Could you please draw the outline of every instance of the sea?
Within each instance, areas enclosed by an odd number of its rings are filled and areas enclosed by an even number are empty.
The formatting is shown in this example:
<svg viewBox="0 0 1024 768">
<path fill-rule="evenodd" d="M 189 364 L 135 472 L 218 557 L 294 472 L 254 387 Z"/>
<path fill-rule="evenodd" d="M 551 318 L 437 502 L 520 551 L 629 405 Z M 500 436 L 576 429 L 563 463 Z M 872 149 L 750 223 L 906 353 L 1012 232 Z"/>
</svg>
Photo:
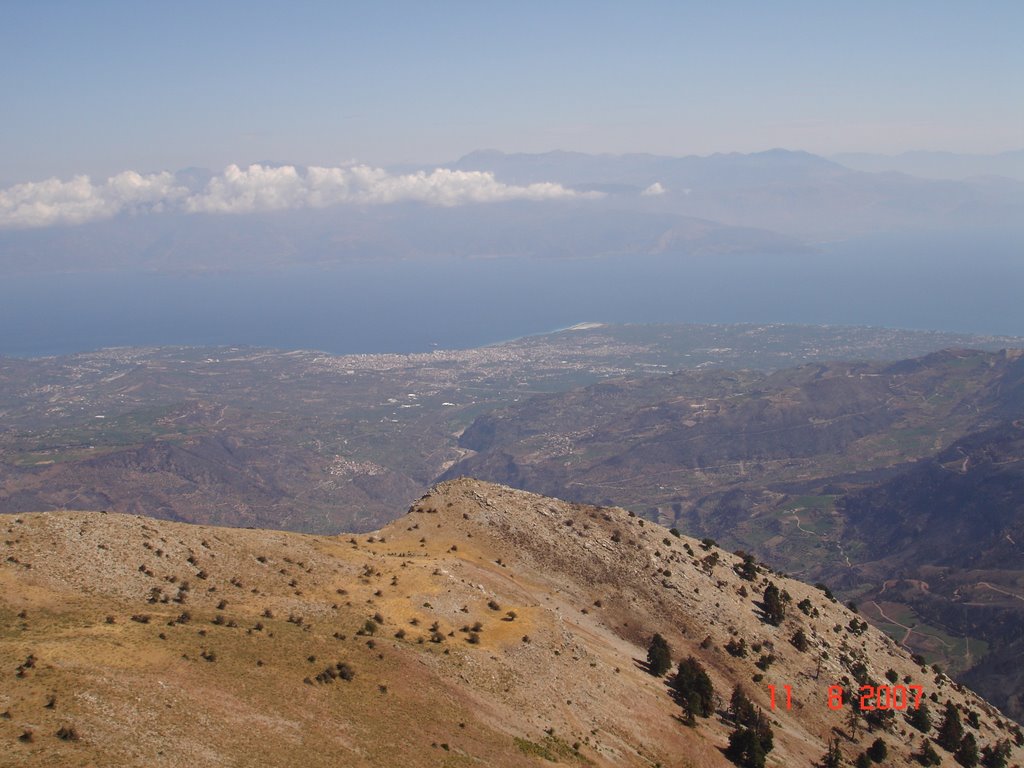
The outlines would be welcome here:
<svg viewBox="0 0 1024 768">
<path fill-rule="evenodd" d="M 826 325 L 861 325 L 1024 336 L 1024 249 L 1019 239 L 974 235 L 887 235 L 820 244 L 801 252 L 565 259 L 436 259 L 346 263 L 328 267 L 289 267 L 270 270 L 191 274 L 130 272 L 0 276 L 0 355 L 19 357 L 50 356 L 117 346 L 188 345 L 247 345 L 285 349 L 315 349 L 334 353 L 411 352 L 474 347 L 566 327 L 581 322 L 632 323 L 792 323 Z"/>
</svg>

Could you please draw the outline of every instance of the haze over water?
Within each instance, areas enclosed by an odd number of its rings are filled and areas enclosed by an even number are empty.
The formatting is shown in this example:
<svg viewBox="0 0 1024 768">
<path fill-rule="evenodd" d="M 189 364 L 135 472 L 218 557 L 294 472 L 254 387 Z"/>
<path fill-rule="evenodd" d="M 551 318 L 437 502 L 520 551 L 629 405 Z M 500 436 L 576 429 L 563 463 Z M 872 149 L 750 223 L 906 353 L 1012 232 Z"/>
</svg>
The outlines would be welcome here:
<svg viewBox="0 0 1024 768">
<path fill-rule="evenodd" d="M 273 271 L 193 276 L 129 273 L 8 277 L 0 283 L 0 355 L 28 357 L 61 354 L 113 346 L 158 345 L 249 345 L 293 349 L 319 349 L 335 353 L 406 352 L 472 347 L 568 326 L 581 321 L 695 323 L 773 322 L 880 326 L 1024 336 L 1024 305 L 1019 301 L 1024 267 L 1013 239 L 972 236 L 934 237 L 865 238 L 821 247 L 818 252 L 791 254 L 545 260 L 535 259 L 388 261 L 344 265 L 328 269 L 290 268 Z"/>
</svg>

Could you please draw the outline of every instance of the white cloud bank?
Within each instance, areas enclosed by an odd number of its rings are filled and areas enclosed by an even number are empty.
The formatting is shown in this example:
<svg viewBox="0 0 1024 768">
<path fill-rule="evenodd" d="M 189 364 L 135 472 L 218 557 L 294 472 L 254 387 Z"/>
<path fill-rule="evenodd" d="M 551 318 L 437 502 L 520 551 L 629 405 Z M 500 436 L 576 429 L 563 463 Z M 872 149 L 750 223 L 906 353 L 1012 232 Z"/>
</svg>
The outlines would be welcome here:
<svg viewBox="0 0 1024 768">
<path fill-rule="evenodd" d="M 641 194 L 644 196 L 660 196 L 666 193 L 666 190 L 660 182 L 655 182 L 643 190 Z"/>
<path fill-rule="evenodd" d="M 409 201 L 445 206 L 518 200 L 548 200 L 601 197 L 599 193 L 579 193 L 555 183 L 537 183 L 524 186 L 508 185 L 495 180 L 493 173 L 444 169 L 394 176 L 384 170 L 363 165 L 339 167 L 311 167 L 301 170 L 293 166 L 250 165 L 246 170 L 232 164 L 196 193 L 177 183 L 172 173 L 141 175 L 131 170 L 112 177 L 100 184 L 93 184 L 87 176 L 77 176 L 69 181 L 51 180 L 16 185 L 0 192 L 0 228 L 27 228 L 82 223 L 108 218 L 123 212 L 143 213 L 176 210 L 192 213 L 246 213 L 305 208 L 321 208 L 345 203 L 382 204 Z"/>
<path fill-rule="evenodd" d="M 110 178 L 101 184 L 93 184 L 87 176 L 77 176 L 68 181 L 53 179 L 16 185 L 0 192 L 0 228 L 21 228 L 42 227 L 58 224 L 77 224 L 110 217 L 127 210 L 145 210 L 158 211 L 187 197 L 188 190 L 175 184 L 173 175 L 167 172 L 143 176 L 133 171 L 126 171 Z"/>
</svg>

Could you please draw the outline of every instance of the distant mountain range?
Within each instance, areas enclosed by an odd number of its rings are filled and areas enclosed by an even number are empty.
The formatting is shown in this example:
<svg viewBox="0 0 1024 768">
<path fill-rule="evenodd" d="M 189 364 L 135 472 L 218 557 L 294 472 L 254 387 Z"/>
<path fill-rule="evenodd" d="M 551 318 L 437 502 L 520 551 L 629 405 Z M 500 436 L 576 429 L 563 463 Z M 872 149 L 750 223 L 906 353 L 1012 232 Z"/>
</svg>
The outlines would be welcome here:
<svg viewBox="0 0 1024 768">
<path fill-rule="evenodd" d="M 1024 181 L 1024 149 L 993 154 L 962 154 L 947 152 L 914 151 L 893 155 L 886 155 L 866 153 L 839 153 L 829 158 L 852 169 L 869 172 L 899 172 L 923 178 L 942 179 L 962 179 L 985 176 L 997 176 Z"/>
<path fill-rule="evenodd" d="M 606 190 L 615 202 L 707 219 L 728 225 L 760 228 L 807 240 L 891 231 L 1012 226 L 1024 208 L 1024 185 L 1019 180 L 993 178 L 962 180 L 935 180 L 888 172 L 868 173 L 810 153 L 778 149 L 750 154 L 735 153 L 674 158 L 651 155 L 588 155 L 579 153 L 509 154 L 493 151 L 474 152 L 454 163 L 458 169 L 492 171 L 500 181 L 519 184 L 553 181 L 581 190 Z M 657 194 L 649 194 L 654 184 Z"/>
<path fill-rule="evenodd" d="M 164 212 L 120 213 L 108 219 L 83 224 L 0 230 L 0 269 L 5 273 L 112 270 L 204 271 L 387 258 L 480 257 L 572 258 L 670 253 L 685 256 L 747 252 L 794 251 L 820 240 L 871 234 L 916 231 L 982 231 L 1019 235 L 1024 203 L 1024 182 L 1007 176 L 933 180 L 898 173 L 857 170 L 807 152 L 776 151 L 677 158 L 651 155 L 591 155 L 559 151 L 532 155 L 482 151 L 472 153 L 451 164 L 451 170 L 491 173 L 500 185 L 560 184 L 577 195 L 473 203 L 471 197 L 449 207 L 417 202 L 350 202 L 308 208 L 304 202 L 263 213 L 186 213 L 169 206 Z M 199 195 L 214 176 L 204 169 L 187 169 L 161 183 Z M 1016 155 L 1007 155 L 1006 165 L 1012 172 Z M 402 169 L 430 174 L 433 169 Z"/>
</svg>

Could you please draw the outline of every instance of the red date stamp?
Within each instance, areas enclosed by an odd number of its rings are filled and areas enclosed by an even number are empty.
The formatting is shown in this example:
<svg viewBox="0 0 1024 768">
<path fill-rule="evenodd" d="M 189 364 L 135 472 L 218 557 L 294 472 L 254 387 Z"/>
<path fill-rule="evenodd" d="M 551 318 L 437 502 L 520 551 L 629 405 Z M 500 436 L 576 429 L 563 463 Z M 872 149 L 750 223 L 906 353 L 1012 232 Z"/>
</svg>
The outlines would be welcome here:
<svg viewBox="0 0 1024 768">
<path fill-rule="evenodd" d="M 787 685 L 781 686 L 785 695 L 785 709 L 790 710 L 792 707 L 792 691 L 791 686 Z M 772 710 L 776 709 L 776 686 L 769 684 L 767 687 L 769 691 L 770 699 L 770 706 Z"/>
<path fill-rule="evenodd" d="M 920 705 L 923 695 L 923 685 L 862 685 L 859 689 L 859 700 L 855 706 L 861 711 L 888 710 L 904 711 L 908 709 L 917 709 Z M 782 707 L 788 710 L 792 709 L 793 701 L 792 687 L 788 685 L 777 686 L 767 685 L 771 710 Z M 842 709 L 849 693 L 840 685 L 829 685 L 827 693 L 827 707 L 832 710 Z"/>
<path fill-rule="evenodd" d="M 923 686 L 917 685 L 881 685 L 877 686 L 869 685 L 861 685 L 859 690 L 860 694 L 858 708 L 862 711 L 883 710 L 906 710 L 910 708 L 915 709 L 919 707 L 923 694 Z M 833 685 L 828 687 L 828 708 L 835 710 L 842 708 L 845 696 L 843 686 Z"/>
</svg>

